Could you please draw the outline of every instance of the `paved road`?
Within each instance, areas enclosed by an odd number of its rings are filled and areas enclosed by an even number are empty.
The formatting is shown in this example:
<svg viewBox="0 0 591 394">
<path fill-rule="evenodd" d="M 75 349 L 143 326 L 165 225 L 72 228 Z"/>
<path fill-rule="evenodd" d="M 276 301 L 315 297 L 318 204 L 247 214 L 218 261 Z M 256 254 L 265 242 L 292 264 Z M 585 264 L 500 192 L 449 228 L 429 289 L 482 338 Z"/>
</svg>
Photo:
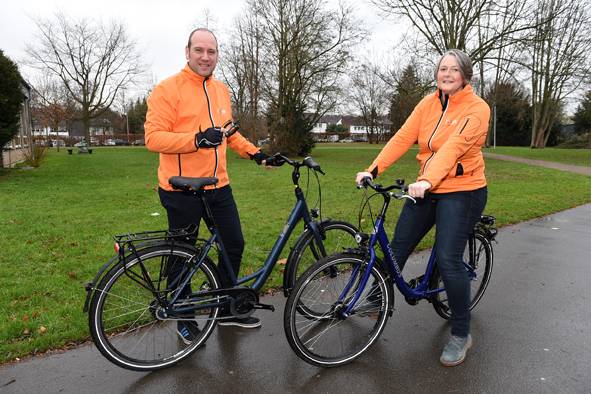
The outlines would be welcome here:
<svg viewBox="0 0 591 394">
<path fill-rule="evenodd" d="M 109 364 L 91 344 L 60 354 L 37 358 L 0 368 L 0 393 L 175 393 L 269 393 L 289 392 L 340 393 L 503 393 L 591 393 L 591 266 L 589 257 L 591 250 L 591 204 L 503 229 L 499 233 L 492 281 L 485 297 L 473 314 L 472 332 L 476 343 L 464 364 L 453 369 L 439 366 L 438 358 L 449 329 L 448 325 L 436 315 L 427 302 L 411 307 L 398 295 L 397 309 L 377 344 L 354 363 L 335 369 L 319 369 L 300 361 L 290 349 L 284 337 L 282 325 L 283 296 L 266 297 L 263 301 L 276 304 L 277 312 L 260 312 L 264 325 L 262 329 L 254 330 L 218 327 L 205 346 L 181 365 L 153 373 L 139 373 L 124 370 Z M 410 264 L 411 269 L 417 269 L 417 264 Z"/>
<path fill-rule="evenodd" d="M 490 158 L 500 160 L 510 161 L 549 168 L 555 169 L 563 171 L 572 172 L 584 175 L 591 176 L 591 167 L 575 165 L 566 164 L 562 163 L 531 159 L 521 157 L 499 154 L 489 152 L 485 152 L 484 155 L 486 158 Z"/>
</svg>

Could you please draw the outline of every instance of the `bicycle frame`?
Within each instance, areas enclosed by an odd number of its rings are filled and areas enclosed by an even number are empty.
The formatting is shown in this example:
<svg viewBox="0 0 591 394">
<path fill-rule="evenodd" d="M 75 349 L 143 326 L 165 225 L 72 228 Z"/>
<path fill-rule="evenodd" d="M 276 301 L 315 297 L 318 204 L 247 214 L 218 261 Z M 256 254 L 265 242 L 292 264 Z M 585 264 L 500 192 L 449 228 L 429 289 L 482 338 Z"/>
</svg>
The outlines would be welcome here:
<svg viewBox="0 0 591 394">
<path fill-rule="evenodd" d="M 172 296 L 171 302 L 173 303 L 177 301 L 181 289 L 187 285 L 211 249 L 217 242 L 221 258 L 221 262 L 229 274 L 232 287 L 244 284 L 253 280 L 255 282 L 249 287 L 258 293 L 270 275 L 282 251 L 299 221 L 303 220 L 306 226 L 310 229 L 316 240 L 322 256 L 326 254 L 318 222 L 312 219 L 306 201 L 304 194 L 298 183 L 299 177 L 299 167 L 296 166 L 292 175 L 292 179 L 295 186 L 295 193 L 296 201 L 288 218 L 286 223 L 274 244 L 262 267 L 252 274 L 238 278 L 233 271 L 219 232 L 216 227 L 209 207 L 205 198 L 202 195 L 202 201 L 205 208 L 204 220 L 211 234 L 210 238 L 206 240 L 199 254 L 194 260 L 198 262 L 192 267 L 189 275 L 179 275 L 179 278 L 184 276 L 184 281 L 177 287 L 179 291 Z M 177 285 L 174 282 L 170 285 Z"/>
<path fill-rule="evenodd" d="M 347 316 L 359 299 L 363 290 L 367 284 L 373 266 L 377 260 L 375 249 L 377 243 L 384 254 L 386 264 L 395 283 L 400 292 L 408 299 L 420 299 L 433 297 L 438 293 L 444 291 L 444 289 L 428 289 L 430 279 L 434 270 L 436 258 L 435 253 L 435 244 L 432 250 L 427 265 L 425 273 L 415 287 L 410 285 L 405 281 L 398 263 L 391 248 L 389 240 L 384 227 L 386 212 L 390 202 L 392 194 L 390 192 L 381 194 L 384 199 L 384 203 L 381 211 L 376 220 L 373 231 L 369 238 L 367 248 L 369 255 L 369 261 L 353 297 L 347 305 L 343 312 Z M 351 275 L 350 280 L 339 297 L 339 302 L 343 302 L 346 296 L 357 280 L 358 268 Z"/>
<path fill-rule="evenodd" d="M 303 220 L 306 226 L 310 228 L 317 239 L 319 247 L 324 248 L 322 241 L 319 228 L 318 223 L 311 218 L 305 198 L 301 189 L 296 187 L 295 192 L 296 198 L 296 202 L 288 218 L 286 223 L 274 244 L 262 267 L 258 270 L 250 275 L 238 278 L 233 272 L 219 233 L 215 226 L 208 226 L 209 230 L 212 234 L 211 238 L 207 242 L 204 248 L 208 253 L 215 241 L 218 243 L 222 258 L 221 260 L 230 276 L 231 283 L 234 285 L 240 285 L 255 280 L 251 287 L 254 291 L 260 291 L 266 281 L 271 273 L 282 251 L 300 220 Z M 326 253 L 322 249 L 321 253 Z"/>
</svg>

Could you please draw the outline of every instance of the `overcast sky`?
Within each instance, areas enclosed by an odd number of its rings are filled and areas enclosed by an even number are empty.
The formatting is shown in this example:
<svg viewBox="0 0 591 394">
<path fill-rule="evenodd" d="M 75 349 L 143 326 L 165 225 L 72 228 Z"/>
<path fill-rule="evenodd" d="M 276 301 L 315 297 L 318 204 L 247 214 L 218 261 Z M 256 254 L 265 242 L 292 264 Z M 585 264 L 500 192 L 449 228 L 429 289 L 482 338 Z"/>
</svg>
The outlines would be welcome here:
<svg viewBox="0 0 591 394">
<path fill-rule="evenodd" d="M 171 0 L 167 1 L 147 0 L 104 0 L 100 1 L 48 0 L 15 0 L 3 2 L 0 18 L 0 48 L 13 60 L 19 64 L 25 57 L 24 52 L 25 45 L 34 38 L 35 28 L 32 17 L 50 18 L 57 10 L 71 16 L 101 19 L 105 21 L 115 18 L 125 22 L 128 32 L 138 43 L 153 80 L 157 82 L 180 70 L 184 65 L 184 46 L 189 32 L 203 20 L 203 9 L 209 9 L 216 22 L 215 29 L 222 46 L 221 56 L 223 56 L 224 28 L 231 29 L 232 23 L 245 4 L 245 0 L 199 0 L 195 1 Z M 393 44 L 394 31 L 398 29 L 392 22 L 384 21 L 378 14 L 376 9 L 364 0 L 348 0 L 356 11 L 356 15 L 372 33 L 367 44 L 360 47 L 359 51 L 379 53 L 387 52 Z M 30 72 L 21 66 L 21 71 L 27 79 Z"/>
</svg>

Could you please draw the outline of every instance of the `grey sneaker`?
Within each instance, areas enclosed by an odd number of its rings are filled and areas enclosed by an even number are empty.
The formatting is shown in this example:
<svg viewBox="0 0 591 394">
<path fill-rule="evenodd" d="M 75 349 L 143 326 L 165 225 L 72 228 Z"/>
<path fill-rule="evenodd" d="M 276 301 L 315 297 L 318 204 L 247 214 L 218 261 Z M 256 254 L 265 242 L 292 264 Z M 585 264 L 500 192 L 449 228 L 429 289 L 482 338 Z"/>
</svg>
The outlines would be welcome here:
<svg viewBox="0 0 591 394">
<path fill-rule="evenodd" d="M 472 338 L 470 334 L 464 338 L 462 337 L 452 336 L 447 344 L 444 348 L 440 358 L 440 362 L 445 366 L 455 366 L 461 364 L 465 359 L 467 351 L 472 345 Z"/>
</svg>

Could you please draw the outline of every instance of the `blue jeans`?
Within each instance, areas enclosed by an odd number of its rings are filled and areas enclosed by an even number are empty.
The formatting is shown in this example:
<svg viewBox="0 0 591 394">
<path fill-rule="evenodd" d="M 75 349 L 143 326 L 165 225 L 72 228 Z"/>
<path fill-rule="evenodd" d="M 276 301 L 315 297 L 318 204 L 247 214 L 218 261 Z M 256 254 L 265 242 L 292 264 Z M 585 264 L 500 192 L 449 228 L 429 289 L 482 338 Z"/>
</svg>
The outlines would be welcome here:
<svg viewBox="0 0 591 394">
<path fill-rule="evenodd" d="M 456 336 L 465 337 L 469 334 L 470 322 L 470 313 L 468 309 L 470 298 L 470 282 L 467 272 L 463 266 L 462 260 L 467 241 L 482 213 L 486 204 L 487 196 L 487 187 L 472 191 L 432 194 L 423 199 L 418 199 L 416 204 L 407 200 L 403 208 L 396 226 L 394 237 L 391 244 L 395 257 L 402 269 L 408 257 L 419 242 L 434 225 L 436 226 L 436 261 L 444 283 L 451 311 L 451 333 Z"/>
</svg>

